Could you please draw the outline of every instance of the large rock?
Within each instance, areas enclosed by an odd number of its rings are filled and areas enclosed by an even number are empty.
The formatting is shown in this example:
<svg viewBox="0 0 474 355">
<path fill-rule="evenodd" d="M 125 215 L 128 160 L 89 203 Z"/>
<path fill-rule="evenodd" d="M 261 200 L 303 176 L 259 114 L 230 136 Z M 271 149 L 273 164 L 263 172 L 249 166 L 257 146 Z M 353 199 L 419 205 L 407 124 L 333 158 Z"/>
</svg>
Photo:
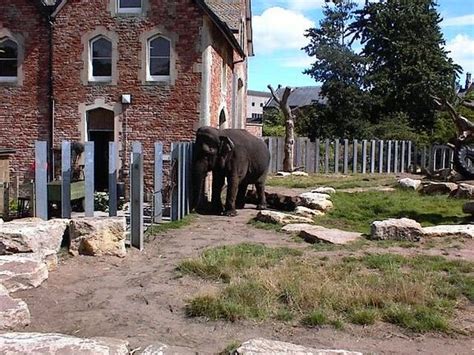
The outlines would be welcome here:
<svg viewBox="0 0 474 355">
<path fill-rule="evenodd" d="M 474 185 L 469 184 L 465 183 L 460 183 L 458 186 L 457 190 L 453 191 L 450 195 L 450 197 L 457 198 L 472 199 L 474 196 Z"/>
<path fill-rule="evenodd" d="M 40 252 L 46 250 L 50 250 L 59 251 L 65 233 L 71 221 L 63 219 L 54 219 L 47 221 L 35 218 L 28 218 L 0 224 L 0 255 L 8 254 Z"/>
<path fill-rule="evenodd" d="M 362 355 L 362 353 L 354 351 L 341 350 L 319 349 L 305 347 L 285 342 L 264 339 L 262 338 L 256 338 L 243 343 L 236 351 L 236 354 L 243 355 L 270 354 L 305 355 Z"/>
<path fill-rule="evenodd" d="M 299 233 L 304 230 L 311 229 L 327 229 L 324 227 L 315 225 L 307 223 L 295 223 L 291 224 L 288 224 L 282 227 L 281 231 L 288 233 Z"/>
<path fill-rule="evenodd" d="M 318 228 L 306 228 L 300 231 L 299 236 L 309 243 L 320 243 L 320 242 L 333 244 L 340 245 L 344 245 L 354 241 L 362 237 L 361 233 L 351 232 L 344 231 L 336 229 L 329 229 L 320 227 Z"/>
<path fill-rule="evenodd" d="M 9 292 L 13 292 L 37 287 L 48 278 L 48 270 L 47 266 L 37 255 L 31 254 L 30 255 L 26 254 L 17 254 L 13 255 L 6 255 L 0 256 L 0 284 L 3 284 L 7 288 Z"/>
<path fill-rule="evenodd" d="M 311 191 L 313 193 L 320 193 L 329 195 L 337 193 L 336 192 L 336 190 L 334 188 L 330 187 L 319 187 Z"/>
<path fill-rule="evenodd" d="M 429 182 L 424 184 L 420 191 L 422 193 L 426 195 L 448 194 L 448 195 L 452 193 L 453 191 L 457 190 L 458 186 L 456 183 L 448 182 Z"/>
<path fill-rule="evenodd" d="M 274 211 L 264 210 L 266 211 L 260 211 L 255 218 L 258 222 L 259 221 L 266 223 L 281 224 L 283 225 L 295 223 L 313 223 L 312 219 L 295 215 Z"/>
<path fill-rule="evenodd" d="M 29 310 L 26 303 L 20 299 L 15 299 L 9 296 L 8 290 L 4 286 L 0 284 L 0 330 L 7 330 L 27 326 L 30 322 L 30 315 Z"/>
<path fill-rule="evenodd" d="M 295 210 L 296 207 L 300 204 L 301 200 L 298 196 L 287 195 L 279 193 L 272 193 L 266 192 L 265 194 L 268 207 L 281 211 L 286 211 L 290 212 Z M 257 194 L 255 190 L 248 190 L 246 197 L 246 202 L 254 204 L 258 204 Z"/>
<path fill-rule="evenodd" d="M 129 354 L 128 345 L 128 341 L 111 338 L 101 338 L 83 339 L 72 336 L 54 333 L 23 333 L 14 332 L 8 333 L 0 334 L 0 348 L 4 354 L 53 354 L 102 355 L 113 355 Z"/>
<path fill-rule="evenodd" d="M 305 207 L 325 212 L 333 207 L 333 205 L 328 194 L 307 192 L 299 195 L 301 199 L 301 205 Z"/>
<path fill-rule="evenodd" d="M 450 237 L 463 238 L 472 239 L 474 236 L 474 225 L 437 225 L 439 226 L 427 227 L 423 228 L 424 235 L 427 237 L 437 238 Z"/>
<path fill-rule="evenodd" d="M 403 188 L 417 190 L 419 187 L 421 183 L 421 180 L 412 179 L 408 178 L 403 178 L 399 180 L 398 181 L 399 186 Z"/>
<path fill-rule="evenodd" d="M 312 209 L 302 206 L 298 206 L 297 208 L 296 206 L 295 213 L 296 215 L 305 217 L 309 218 L 313 218 L 315 217 L 324 215 L 324 212 L 317 210 Z"/>
<path fill-rule="evenodd" d="M 413 220 L 405 218 L 400 219 L 390 219 L 382 221 L 376 221 L 372 223 L 371 230 L 371 238 L 375 240 L 396 240 L 419 241 L 424 234 L 423 229 L 419 223 Z"/>
<path fill-rule="evenodd" d="M 100 218 L 91 217 L 87 218 L 73 219 L 71 223 L 70 232 L 70 252 L 74 255 L 80 254 L 93 256 L 110 255 L 114 256 L 125 257 L 126 253 L 125 242 L 125 219 L 118 217 Z"/>
</svg>

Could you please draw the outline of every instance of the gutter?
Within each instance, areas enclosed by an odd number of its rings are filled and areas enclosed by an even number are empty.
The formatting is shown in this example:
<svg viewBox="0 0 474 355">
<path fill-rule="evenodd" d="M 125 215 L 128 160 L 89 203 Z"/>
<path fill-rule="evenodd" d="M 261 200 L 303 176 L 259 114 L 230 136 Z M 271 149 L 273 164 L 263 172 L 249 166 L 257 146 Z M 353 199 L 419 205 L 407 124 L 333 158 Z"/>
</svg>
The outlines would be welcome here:
<svg viewBox="0 0 474 355">
<path fill-rule="evenodd" d="M 233 32 L 226 23 L 221 20 L 207 5 L 204 0 L 194 0 L 197 5 L 210 17 L 213 22 L 219 29 L 224 35 L 224 36 L 231 45 L 238 53 L 245 60 L 246 55 L 237 40 L 233 34 Z"/>
</svg>

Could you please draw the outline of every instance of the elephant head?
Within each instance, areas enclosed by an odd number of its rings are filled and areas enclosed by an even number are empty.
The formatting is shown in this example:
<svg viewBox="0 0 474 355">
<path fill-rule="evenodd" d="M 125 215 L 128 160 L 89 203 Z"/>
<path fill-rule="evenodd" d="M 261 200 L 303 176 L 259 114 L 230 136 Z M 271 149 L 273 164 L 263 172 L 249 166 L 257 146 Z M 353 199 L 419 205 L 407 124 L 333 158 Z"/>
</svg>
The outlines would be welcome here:
<svg viewBox="0 0 474 355">
<path fill-rule="evenodd" d="M 197 130 L 193 167 L 194 202 L 192 206 L 198 208 L 202 205 L 204 194 L 204 185 L 207 174 L 211 171 L 223 171 L 227 160 L 234 147 L 234 144 L 230 138 L 222 135 L 218 129 L 211 127 L 202 127 Z"/>
</svg>

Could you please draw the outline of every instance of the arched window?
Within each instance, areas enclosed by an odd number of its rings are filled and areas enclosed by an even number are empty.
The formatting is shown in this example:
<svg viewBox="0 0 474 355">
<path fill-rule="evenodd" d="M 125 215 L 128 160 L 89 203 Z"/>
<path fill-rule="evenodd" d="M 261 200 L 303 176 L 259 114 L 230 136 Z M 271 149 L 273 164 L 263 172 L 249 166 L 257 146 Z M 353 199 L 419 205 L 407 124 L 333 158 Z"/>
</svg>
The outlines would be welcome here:
<svg viewBox="0 0 474 355">
<path fill-rule="evenodd" d="M 220 128 L 224 128 L 224 126 L 226 122 L 226 115 L 224 109 L 222 109 L 219 116 L 219 126 Z"/>
<path fill-rule="evenodd" d="M 148 80 L 157 81 L 168 80 L 170 75 L 171 51 L 171 44 L 169 40 L 163 37 L 160 36 L 152 38 L 148 41 L 148 59 L 147 72 Z"/>
<path fill-rule="evenodd" d="M 90 41 L 90 81 L 107 81 L 111 80 L 112 74 L 112 44 L 109 40 L 104 37 L 98 37 Z"/>
<path fill-rule="evenodd" d="M 17 43 L 12 40 L 8 38 L 0 39 L 0 81 L 7 82 L 12 81 L 16 81 L 18 76 L 18 47 Z"/>
</svg>

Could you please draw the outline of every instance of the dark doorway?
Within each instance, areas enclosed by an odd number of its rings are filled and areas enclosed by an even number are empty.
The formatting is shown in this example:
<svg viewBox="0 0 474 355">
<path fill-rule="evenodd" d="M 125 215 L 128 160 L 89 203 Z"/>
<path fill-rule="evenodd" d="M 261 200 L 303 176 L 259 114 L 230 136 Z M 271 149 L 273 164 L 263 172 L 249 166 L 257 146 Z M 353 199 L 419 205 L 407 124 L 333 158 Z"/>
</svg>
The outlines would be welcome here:
<svg viewBox="0 0 474 355">
<path fill-rule="evenodd" d="M 114 114 L 112 111 L 104 109 L 96 109 L 88 112 L 88 140 L 94 142 L 94 168 L 95 190 L 98 191 L 106 191 L 108 188 L 108 177 L 109 155 L 109 142 L 114 142 Z"/>
</svg>

